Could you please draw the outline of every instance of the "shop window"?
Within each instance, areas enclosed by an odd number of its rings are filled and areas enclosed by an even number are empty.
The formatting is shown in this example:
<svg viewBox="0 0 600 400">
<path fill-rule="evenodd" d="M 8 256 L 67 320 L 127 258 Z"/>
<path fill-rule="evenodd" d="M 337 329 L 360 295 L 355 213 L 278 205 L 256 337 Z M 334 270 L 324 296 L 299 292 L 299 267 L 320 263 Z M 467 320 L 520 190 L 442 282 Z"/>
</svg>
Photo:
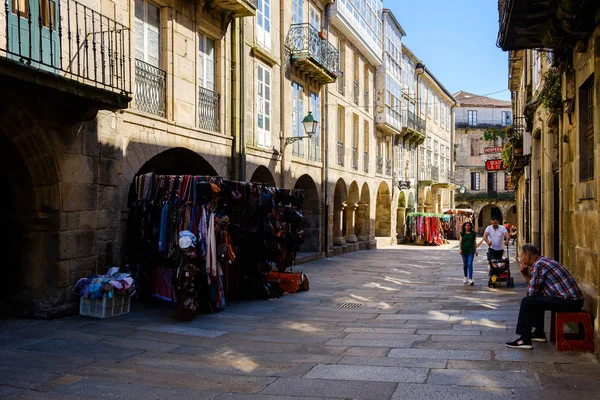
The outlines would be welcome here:
<svg viewBox="0 0 600 400">
<path fill-rule="evenodd" d="M 480 190 L 480 173 L 478 172 L 471 172 L 471 190 Z"/>
</svg>

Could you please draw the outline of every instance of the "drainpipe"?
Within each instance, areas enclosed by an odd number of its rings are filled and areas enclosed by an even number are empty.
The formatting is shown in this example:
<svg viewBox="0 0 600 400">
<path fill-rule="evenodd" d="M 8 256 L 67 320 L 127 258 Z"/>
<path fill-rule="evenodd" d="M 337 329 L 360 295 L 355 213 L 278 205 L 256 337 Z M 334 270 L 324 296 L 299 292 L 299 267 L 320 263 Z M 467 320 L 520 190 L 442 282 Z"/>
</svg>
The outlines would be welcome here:
<svg viewBox="0 0 600 400">
<path fill-rule="evenodd" d="M 280 69 L 280 131 L 279 135 L 280 139 L 281 168 L 280 185 L 281 188 L 285 188 L 285 147 L 284 130 L 285 126 L 284 111 L 284 81 L 285 75 L 284 71 L 285 61 L 285 40 L 283 40 L 284 24 L 284 1 L 280 1 L 280 12 L 279 16 L 280 20 L 280 58 L 281 62 Z"/>
<path fill-rule="evenodd" d="M 240 102 L 239 116 L 240 144 L 239 142 L 241 152 L 239 178 L 240 181 L 246 181 L 246 152 L 245 129 L 245 51 L 244 53 L 245 45 L 245 31 L 244 24 L 242 21 L 239 28 L 240 34 L 239 40 L 240 76 L 240 86 L 239 84 Z"/>
<path fill-rule="evenodd" d="M 324 84 L 323 119 L 321 145 L 322 158 L 323 162 L 322 175 L 322 185 L 324 204 L 323 208 L 324 212 L 323 222 L 324 226 L 323 233 L 324 231 L 324 254 L 326 258 L 328 255 L 329 225 L 329 210 L 328 187 L 329 189 L 328 180 L 328 165 L 329 167 L 327 145 L 329 140 L 328 131 L 328 87 Z M 324 28 L 329 36 L 330 3 L 325 6 L 325 15 Z"/>
<path fill-rule="evenodd" d="M 451 142 L 450 161 L 450 168 L 453 174 L 453 178 L 454 182 L 453 182 L 456 186 L 455 164 L 454 166 L 455 158 L 455 119 L 454 110 L 456 106 L 456 100 L 451 107 L 451 115 L 450 113 L 451 121 L 451 139 L 450 144 Z M 454 195 L 456 192 L 454 187 L 452 196 L 451 208 L 455 208 L 456 204 Z"/>
<path fill-rule="evenodd" d="M 233 180 L 240 180 L 240 157 L 239 152 L 240 140 L 240 136 L 238 121 L 236 121 L 236 114 L 240 111 L 236 109 L 237 97 L 237 83 L 236 81 L 238 76 L 237 67 L 237 43 L 238 39 L 236 18 L 231 21 L 231 63 L 230 67 L 231 73 L 231 107 L 231 128 L 233 139 L 231 151 L 232 153 L 231 176 Z"/>
</svg>

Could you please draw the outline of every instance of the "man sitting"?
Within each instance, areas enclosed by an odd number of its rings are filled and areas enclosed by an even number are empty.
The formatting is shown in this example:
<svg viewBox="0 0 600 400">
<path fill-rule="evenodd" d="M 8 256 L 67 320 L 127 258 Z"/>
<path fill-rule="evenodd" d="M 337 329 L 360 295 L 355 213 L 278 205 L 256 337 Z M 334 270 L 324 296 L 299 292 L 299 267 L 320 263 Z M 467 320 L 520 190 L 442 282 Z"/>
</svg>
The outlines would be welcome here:
<svg viewBox="0 0 600 400">
<path fill-rule="evenodd" d="M 532 244 L 526 244 L 521 247 L 521 262 L 520 271 L 524 278 L 529 281 L 525 297 L 521 302 L 516 331 L 520 336 L 517 340 L 505 343 L 509 348 L 528 349 L 533 349 L 532 341 L 546 342 L 546 337 L 544 331 L 544 310 L 563 312 L 569 312 L 578 311 L 583 307 L 584 297 L 576 282 L 563 265 L 552 259 L 540 256 L 539 250 Z M 532 327 L 536 328 L 532 334 Z M 531 266 L 531 275 L 528 273 Z"/>
</svg>

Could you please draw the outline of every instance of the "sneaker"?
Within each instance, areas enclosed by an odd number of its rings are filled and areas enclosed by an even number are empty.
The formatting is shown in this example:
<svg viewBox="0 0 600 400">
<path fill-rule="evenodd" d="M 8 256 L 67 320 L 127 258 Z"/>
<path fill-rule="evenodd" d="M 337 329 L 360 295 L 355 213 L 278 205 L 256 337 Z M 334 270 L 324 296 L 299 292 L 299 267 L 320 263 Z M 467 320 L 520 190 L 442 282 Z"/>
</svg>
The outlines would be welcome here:
<svg viewBox="0 0 600 400">
<path fill-rule="evenodd" d="M 467 284 L 468 282 L 468 281 L 467 277 L 464 277 L 463 282 L 463 284 Z"/>
<path fill-rule="evenodd" d="M 474 284 L 474 280 L 473 279 L 469 279 L 468 281 L 469 285 L 473 286 Z"/>
<path fill-rule="evenodd" d="M 544 332 L 543 331 L 537 332 L 539 331 L 534 331 L 532 335 L 532 336 L 531 340 L 537 342 L 547 342 L 546 336 Z"/>
<path fill-rule="evenodd" d="M 532 346 L 531 340 L 525 340 L 521 338 L 511 342 L 506 342 L 506 346 L 510 348 L 523 349 L 533 349 L 533 344 Z"/>
</svg>

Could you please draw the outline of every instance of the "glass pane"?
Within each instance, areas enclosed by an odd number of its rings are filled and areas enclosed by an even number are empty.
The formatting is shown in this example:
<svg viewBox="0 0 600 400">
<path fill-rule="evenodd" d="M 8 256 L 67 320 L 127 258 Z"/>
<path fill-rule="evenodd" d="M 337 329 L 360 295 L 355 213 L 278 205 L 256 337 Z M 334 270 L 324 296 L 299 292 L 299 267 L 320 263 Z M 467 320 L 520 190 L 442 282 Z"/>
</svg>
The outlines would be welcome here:
<svg viewBox="0 0 600 400">
<path fill-rule="evenodd" d="M 147 22 L 149 26 L 158 30 L 160 27 L 160 10 L 158 7 L 148 3 L 148 18 Z"/>
<path fill-rule="evenodd" d="M 266 131 L 270 131 L 270 119 L 269 117 L 265 117 L 265 129 Z"/>
</svg>

